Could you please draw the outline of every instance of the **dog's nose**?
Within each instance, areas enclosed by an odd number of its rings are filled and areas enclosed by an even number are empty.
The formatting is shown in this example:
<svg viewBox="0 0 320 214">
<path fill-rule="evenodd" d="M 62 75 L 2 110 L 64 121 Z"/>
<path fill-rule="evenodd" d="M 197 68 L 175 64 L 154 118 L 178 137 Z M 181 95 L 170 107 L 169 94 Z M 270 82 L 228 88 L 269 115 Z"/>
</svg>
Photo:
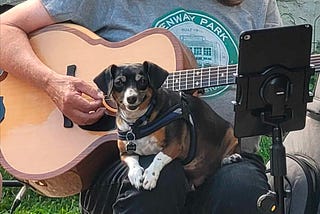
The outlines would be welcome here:
<svg viewBox="0 0 320 214">
<path fill-rule="evenodd" d="M 137 96 L 130 96 L 128 97 L 127 98 L 127 102 L 130 104 L 135 104 L 137 100 Z"/>
</svg>

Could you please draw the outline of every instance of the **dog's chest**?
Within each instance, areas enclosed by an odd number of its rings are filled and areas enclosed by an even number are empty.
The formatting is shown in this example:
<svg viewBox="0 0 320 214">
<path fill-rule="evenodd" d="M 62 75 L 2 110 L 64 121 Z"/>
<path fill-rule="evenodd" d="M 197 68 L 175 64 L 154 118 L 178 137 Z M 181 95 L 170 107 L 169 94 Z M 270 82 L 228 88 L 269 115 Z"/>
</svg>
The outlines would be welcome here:
<svg viewBox="0 0 320 214">
<path fill-rule="evenodd" d="M 159 146 L 158 143 L 157 139 L 153 136 L 147 136 L 140 139 L 134 141 L 132 142 L 136 144 L 136 149 L 134 152 L 139 155 L 147 155 L 156 154 L 162 150 L 162 147 Z"/>
<path fill-rule="evenodd" d="M 146 155 L 157 154 L 160 150 L 161 152 L 162 148 L 159 143 L 157 138 L 155 136 L 151 135 L 138 139 L 134 140 L 132 140 L 130 144 L 132 145 L 133 142 L 135 150 L 130 152 L 133 152 L 139 155 Z M 122 125 L 118 124 L 118 128 L 120 128 L 120 130 L 130 130 L 130 127 L 126 124 L 124 123 L 120 124 Z M 126 145 L 127 148 L 129 144 L 129 142 L 128 141 L 124 141 L 124 142 Z"/>
</svg>

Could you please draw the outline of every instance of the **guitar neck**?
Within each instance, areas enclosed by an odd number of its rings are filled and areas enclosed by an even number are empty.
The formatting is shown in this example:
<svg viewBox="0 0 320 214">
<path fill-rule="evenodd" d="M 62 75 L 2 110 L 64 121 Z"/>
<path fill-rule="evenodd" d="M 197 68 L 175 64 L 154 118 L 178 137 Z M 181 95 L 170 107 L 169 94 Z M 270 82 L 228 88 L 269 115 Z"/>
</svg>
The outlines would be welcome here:
<svg viewBox="0 0 320 214">
<path fill-rule="evenodd" d="M 236 76 L 238 69 L 238 64 L 232 64 L 234 65 L 220 66 L 203 68 L 199 68 L 186 70 L 177 71 L 170 73 L 163 85 L 163 87 L 176 91 L 202 88 L 218 86 L 225 85 L 234 84 Z M 315 72 L 320 72 L 320 54 L 311 56 L 311 66 L 315 67 Z"/>
<path fill-rule="evenodd" d="M 235 76 L 237 72 L 238 64 L 233 65 L 221 66 L 214 67 L 200 68 L 178 71 L 170 73 L 167 79 L 163 85 L 164 87 L 175 91 L 186 90 L 201 88 L 232 84 L 235 83 Z"/>
</svg>

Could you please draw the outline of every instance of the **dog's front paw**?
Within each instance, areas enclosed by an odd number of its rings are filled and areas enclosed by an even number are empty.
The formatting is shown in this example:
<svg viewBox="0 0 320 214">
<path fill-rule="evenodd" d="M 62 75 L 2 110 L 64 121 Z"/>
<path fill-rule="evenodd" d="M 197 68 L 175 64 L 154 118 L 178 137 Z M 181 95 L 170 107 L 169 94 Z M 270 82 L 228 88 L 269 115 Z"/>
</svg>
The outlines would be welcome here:
<svg viewBox="0 0 320 214">
<path fill-rule="evenodd" d="M 160 173 L 158 169 L 157 171 L 151 164 L 145 171 L 143 175 L 143 183 L 142 185 L 145 190 L 150 190 L 154 188 L 155 188 Z"/>
<path fill-rule="evenodd" d="M 143 175 L 144 169 L 140 166 L 136 166 L 132 168 L 129 168 L 128 177 L 130 182 L 135 188 L 140 189 L 141 185 L 142 187 Z"/>
<path fill-rule="evenodd" d="M 240 154 L 236 153 L 233 154 L 227 157 L 223 158 L 222 162 L 221 163 L 222 167 L 224 165 L 226 165 L 242 161 L 242 156 Z"/>
</svg>

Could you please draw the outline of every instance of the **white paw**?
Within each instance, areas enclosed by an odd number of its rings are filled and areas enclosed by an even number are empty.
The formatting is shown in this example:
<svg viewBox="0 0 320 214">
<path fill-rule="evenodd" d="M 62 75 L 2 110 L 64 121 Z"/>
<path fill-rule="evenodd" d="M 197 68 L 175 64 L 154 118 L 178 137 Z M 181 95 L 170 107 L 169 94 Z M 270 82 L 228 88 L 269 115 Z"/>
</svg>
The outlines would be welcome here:
<svg viewBox="0 0 320 214">
<path fill-rule="evenodd" d="M 222 166 L 225 165 L 234 163 L 242 161 L 242 156 L 240 154 L 236 153 L 233 154 L 227 157 L 223 158 L 222 162 L 221 163 Z"/>
<path fill-rule="evenodd" d="M 135 188 L 140 189 L 141 185 L 142 187 L 143 175 L 144 169 L 140 166 L 136 166 L 132 168 L 129 168 L 128 177 L 130 182 Z"/>
<path fill-rule="evenodd" d="M 156 187 L 157 181 L 159 177 L 160 172 L 154 168 L 152 164 L 144 171 L 143 178 L 143 183 L 142 185 L 145 190 L 150 190 Z"/>
</svg>

